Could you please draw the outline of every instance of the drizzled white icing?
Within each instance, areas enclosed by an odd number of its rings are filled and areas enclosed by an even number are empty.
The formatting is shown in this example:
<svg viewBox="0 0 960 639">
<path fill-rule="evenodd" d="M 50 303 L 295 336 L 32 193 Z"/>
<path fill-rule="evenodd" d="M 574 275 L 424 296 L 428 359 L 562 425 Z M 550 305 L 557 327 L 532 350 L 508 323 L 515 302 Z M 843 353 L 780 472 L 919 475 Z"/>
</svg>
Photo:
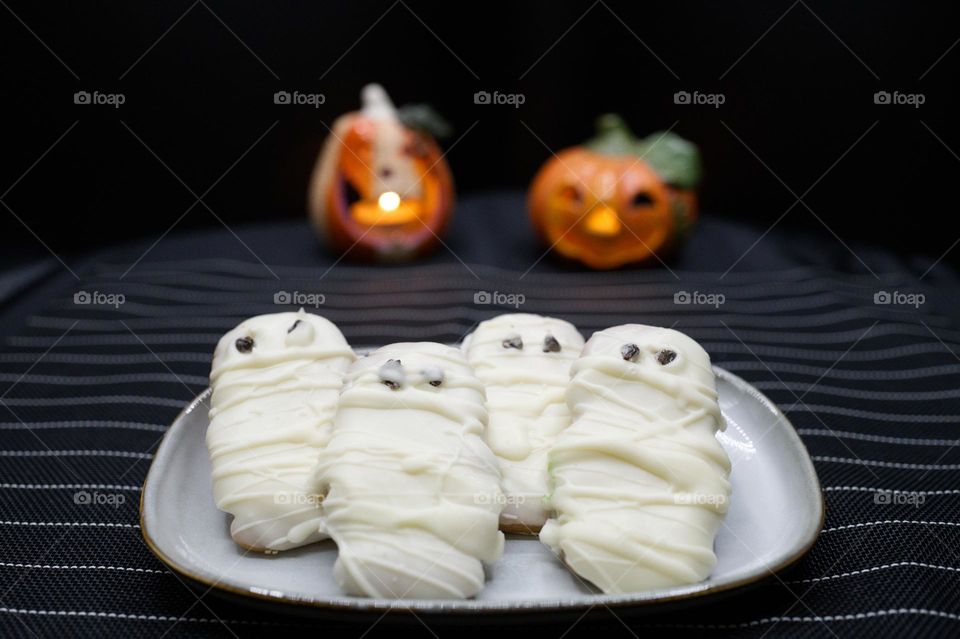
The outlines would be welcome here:
<svg viewBox="0 0 960 639">
<path fill-rule="evenodd" d="M 317 470 L 317 484 L 324 495 L 325 528 L 339 548 L 333 576 L 347 594 L 389 598 L 467 598 L 479 592 L 484 583 L 483 562 L 492 563 L 501 556 L 504 539 L 497 526 L 502 502 L 496 458 L 481 438 L 487 419 L 483 387 L 458 349 L 434 343 L 403 343 L 386 346 L 357 361 L 350 369 L 341 395 L 332 438 L 321 454 Z"/>
<path fill-rule="evenodd" d="M 329 320 L 302 311 L 251 317 L 222 337 L 215 350 L 211 373 L 210 423 L 206 438 L 213 470 L 214 497 L 218 508 L 233 515 L 230 534 L 239 545 L 258 550 L 283 550 L 304 545 L 325 537 L 321 529 L 319 500 L 310 482 L 317 455 L 329 440 L 335 409 L 344 374 L 355 357 L 340 331 Z"/>
<path fill-rule="evenodd" d="M 570 415 L 565 398 L 570 365 L 578 357 L 583 346 L 583 338 L 573 325 L 563 320 L 530 314 L 504 314 L 483 322 L 465 339 L 462 349 L 486 388 L 489 421 L 485 439 L 499 459 L 506 502 L 500 522 L 506 531 L 536 534 L 548 516 L 544 500 L 547 493 L 547 452 L 560 432 L 570 424 Z"/>
<path fill-rule="evenodd" d="M 571 569 L 607 593 L 635 592 L 698 582 L 707 577 L 716 563 L 713 542 L 726 510 L 730 489 L 730 461 L 714 435 L 723 427 L 709 356 L 694 340 L 674 330 L 627 324 L 598 332 L 588 341 L 580 358 L 573 364 L 567 396 L 574 422 L 559 437 L 549 456 L 553 490 L 551 501 L 557 515 L 542 528 L 540 539 L 560 554 Z"/>
</svg>

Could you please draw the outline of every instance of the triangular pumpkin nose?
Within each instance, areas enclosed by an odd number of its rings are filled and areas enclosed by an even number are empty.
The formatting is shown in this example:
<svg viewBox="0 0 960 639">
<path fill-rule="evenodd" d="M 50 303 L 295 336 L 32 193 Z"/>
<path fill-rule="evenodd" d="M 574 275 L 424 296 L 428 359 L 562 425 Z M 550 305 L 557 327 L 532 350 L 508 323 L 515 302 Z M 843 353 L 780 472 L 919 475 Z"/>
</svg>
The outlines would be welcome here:
<svg viewBox="0 0 960 639">
<path fill-rule="evenodd" d="M 608 237 L 613 236 L 619 233 L 622 226 L 616 211 L 608 206 L 600 205 L 593 208 L 588 215 L 584 223 L 585 230 L 591 234 L 603 237 Z"/>
</svg>

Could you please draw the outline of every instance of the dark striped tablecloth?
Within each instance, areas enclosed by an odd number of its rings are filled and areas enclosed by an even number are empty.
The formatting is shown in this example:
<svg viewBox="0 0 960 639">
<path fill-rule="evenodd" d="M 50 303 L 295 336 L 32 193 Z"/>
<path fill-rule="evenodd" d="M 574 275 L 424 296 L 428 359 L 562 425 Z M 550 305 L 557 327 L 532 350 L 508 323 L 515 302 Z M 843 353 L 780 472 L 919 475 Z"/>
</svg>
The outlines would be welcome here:
<svg viewBox="0 0 960 639">
<path fill-rule="evenodd" d="M 706 222 L 681 260 L 667 268 L 604 273 L 568 272 L 548 259 L 524 275 L 529 255 L 515 250 L 494 215 L 476 213 L 450 237 L 451 247 L 465 263 L 444 252 L 426 265 L 373 269 L 331 261 L 318 253 L 304 225 L 296 224 L 240 229 L 237 237 L 225 230 L 168 236 L 131 268 L 151 242 L 66 260 L 77 280 L 57 263 L 30 270 L 26 282 L 5 288 L 4 323 L 17 326 L 0 351 L 0 636 L 248 636 L 254 634 L 354 637 L 394 635 L 389 624 L 335 624 L 273 616 L 206 596 L 201 599 L 153 557 L 140 538 L 137 509 L 141 486 L 159 440 L 181 407 L 206 386 L 211 352 L 218 336 L 247 316 L 278 311 L 285 296 L 310 295 L 356 346 L 403 340 L 458 341 L 478 321 L 509 309 L 505 300 L 523 301 L 519 310 L 560 316 L 577 324 L 584 333 L 627 321 L 676 326 L 701 342 L 717 363 L 750 381 L 784 408 L 812 454 L 828 503 L 825 530 L 810 554 L 780 579 L 701 608 L 621 620 L 604 611 L 579 622 L 511 629 L 512 633 L 556 638 L 581 634 L 641 637 L 657 629 L 678 636 L 959 636 L 960 626 L 960 331 L 955 320 L 959 287 L 955 273 L 942 263 L 924 275 L 930 261 L 898 258 L 874 249 L 857 249 L 856 259 L 834 239 L 771 234 L 728 275 L 720 277 L 763 231 Z M 447 636 L 467 629 L 415 625 L 401 632 Z M 505 305 L 485 304 L 484 291 Z M 474 635 L 504 631 L 472 627 Z"/>
</svg>

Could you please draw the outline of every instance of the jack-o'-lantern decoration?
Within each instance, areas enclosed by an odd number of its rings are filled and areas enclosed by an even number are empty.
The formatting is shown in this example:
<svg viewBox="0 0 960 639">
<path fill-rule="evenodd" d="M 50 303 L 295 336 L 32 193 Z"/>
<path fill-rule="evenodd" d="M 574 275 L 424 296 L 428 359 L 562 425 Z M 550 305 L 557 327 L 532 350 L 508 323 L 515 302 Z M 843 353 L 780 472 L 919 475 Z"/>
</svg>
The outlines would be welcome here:
<svg viewBox="0 0 960 639">
<path fill-rule="evenodd" d="M 454 196 L 451 173 L 434 138 L 428 131 L 428 125 L 447 126 L 428 109 L 417 107 L 397 111 L 382 87 L 372 84 L 363 88 L 361 110 L 343 115 L 335 121 L 321 152 L 311 180 L 308 207 L 313 226 L 321 240 L 337 251 L 362 260 L 392 262 L 410 260 L 428 253 L 436 247 L 451 218 Z"/>
<path fill-rule="evenodd" d="M 694 145 L 669 132 L 660 132 L 638 140 L 618 115 L 605 115 L 597 121 L 597 137 L 581 146 L 565 149 L 545 163 L 533 180 L 528 194 L 528 205 L 533 224 L 543 241 L 561 255 L 596 269 L 608 269 L 665 255 L 682 241 L 697 216 L 697 198 L 694 190 L 700 178 L 699 152 Z"/>
</svg>

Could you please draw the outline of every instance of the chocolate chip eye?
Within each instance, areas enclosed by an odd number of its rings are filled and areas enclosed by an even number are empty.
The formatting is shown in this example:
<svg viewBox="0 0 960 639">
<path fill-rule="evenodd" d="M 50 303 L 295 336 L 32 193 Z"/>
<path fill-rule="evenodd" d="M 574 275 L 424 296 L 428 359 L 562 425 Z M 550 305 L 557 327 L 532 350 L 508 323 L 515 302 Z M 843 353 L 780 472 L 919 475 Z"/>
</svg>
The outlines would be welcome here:
<svg viewBox="0 0 960 639">
<path fill-rule="evenodd" d="M 658 352 L 656 357 L 658 362 L 662 365 L 666 365 L 670 363 L 676 359 L 677 355 L 675 351 L 667 349 L 663 349 Z"/>
<path fill-rule="evenodd" d="M 239 338 L 235 341 L 235 346 L 238 351 L 242 353 L 249 353 L 252 351 L 255 344 L 254 339 L 248 336 L 243 337 Z"/>
<path fill-rule="evenodd" d="M 502 344 L 503 348 L 509 349 L 510 348 L 521 350 L 523 349 L 523 342 L 521 336 L 517 335 L 513 335 L 503 340 Z"/>
<path fill-rule="evenodd" d="M 549 334 L 545 336 L 542 347 L 543 352 L 561 352 L 561 346 L 557 339 L 553 336 Z"/>
<path fill-rule="evenodd" d="M 620 352 L 624 360 L 629 361 L 633 361 L 639 353 L 640 351 L 639 347 L 636 344 L 630 343 L 622 345 Z"/>
<path fill-rule="evenodd" d="M 398 390 L 403 384 L 405 380 L 401 360 L 389 359 L 379 368 L 378 375 L 381 382 L 392 390 Z"/>
<path fill-rule="evenodd" d="M 431 386 L 438 387 L 443 383 L 445 376 L 443 370 L 437 367 L 428 367 L 423 370 L 422 373 L 425 378 Z"/>
<path fill-rule="evenodd" d="M 308 320 L 296 319 L 292 325 L 288 328 L 286 336 L 284 340 L 285 345 L 292 348 L 307 347 L 314 341 L 315 335 L 315 331 L 314 327 Z"/>
</svg>

